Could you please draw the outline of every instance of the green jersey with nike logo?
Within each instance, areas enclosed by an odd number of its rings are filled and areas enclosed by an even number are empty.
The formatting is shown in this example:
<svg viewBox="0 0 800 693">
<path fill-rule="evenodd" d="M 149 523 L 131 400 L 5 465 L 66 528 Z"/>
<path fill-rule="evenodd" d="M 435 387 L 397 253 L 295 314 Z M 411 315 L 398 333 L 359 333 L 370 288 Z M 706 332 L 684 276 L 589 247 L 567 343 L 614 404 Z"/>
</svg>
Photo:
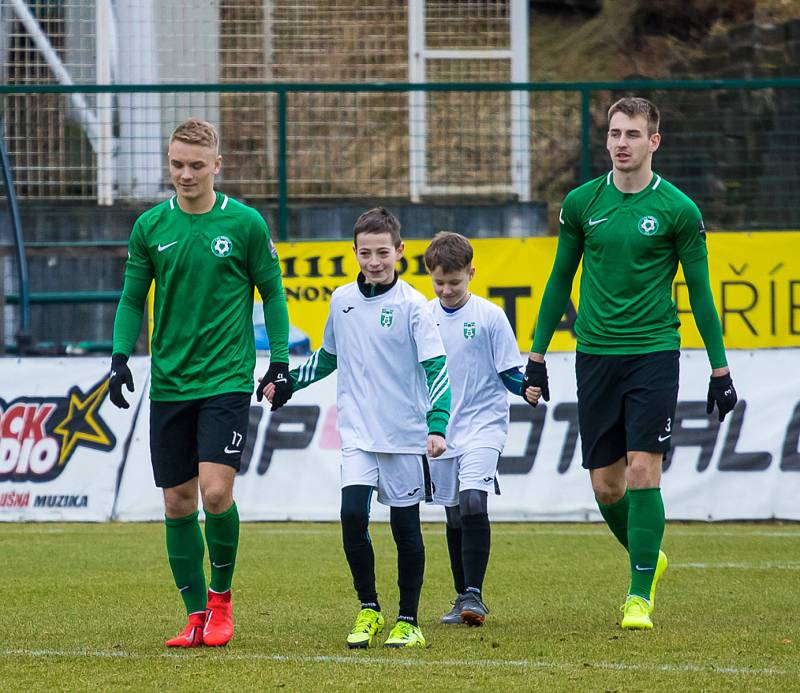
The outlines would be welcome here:
<svg viewBox="0 0 800 693">
<path fill-rule="evenodd" d="M 215 203 L 209 212 L 197 215 L 184 212 L 174 197 L 147 211 L 137 219 L 130 238 L 123 293 L 114 326 L 114 353 L 131 354 L 137 338 L 146 294 L 152 279 L 155 283 L 151 370 L 151 399 L 165 401 L 194 399 L 230 392 L 251 392 L 254 386 L 255 349 L 252 312 L 255 285 L 263 296 L 265 317 L 273 361 L 288 362 L 288 319 L 279 263 L 266 223 L 257 211 L 218 192 Z"/>
<path fill-rule="evenodd" d="M 701 215 L 694 201 L 656 173 L 646 188 L 637 193 L 623 193 L 616 188 L 610 172 L 571 191 L 565 199 L 560 215 L 559 252 L 568 254 L 576 267 L 582 254 L 583 260 L 579 306 L 575 327 L 578 351 L 591 354 L 638 354 L 680 348 L 678 313 L 672 295 L 672 283 L 680 261 L 683 266 L 707 258 L 706 235 Z M 532 350 L 544 354 L 553 332 L 537 327 Z"/>
</svg>

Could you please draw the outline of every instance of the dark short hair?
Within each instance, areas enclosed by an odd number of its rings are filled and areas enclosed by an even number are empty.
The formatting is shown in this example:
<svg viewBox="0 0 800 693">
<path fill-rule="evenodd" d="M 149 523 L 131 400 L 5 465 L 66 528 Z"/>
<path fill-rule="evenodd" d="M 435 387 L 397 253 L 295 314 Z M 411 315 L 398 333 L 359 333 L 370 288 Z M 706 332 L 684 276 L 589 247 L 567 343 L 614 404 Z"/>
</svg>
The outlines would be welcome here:
<svg viewBox="0 0 800 693">
<path fill-rule="evenodd" d="M 393 244 L 396 248 L 400 246 L 402 239 L 400 233 L 401 226 L 399 220 L 391 213 L 382 207 L 376 207 L 361 214 L 357 220 L 354 227 L 354 244 L 357 244 L 357 239 L 360 234 L 374 234 L 389 233 Z"/>
<path fill-rule="evenodd" d="M 638 115 L 644 116 L 647 122 L 648 136 L 655 134 L 659 131 L 660 119 L 660 114 L 658 109 L 653 103 L 646 99 L 638 97 L 623 97 L 614 103 L 610 108 L 608 112 L 608 119 L 609 125 L 613 115 L 620 111 L 631 119 Z"/>
<path fill-rule="evenodd" d="M 209 122 L 196 118 L 191 117 L 179 124 L 172 132 L 169 142 L 177 140 L 189 144 L 194 144 L 212 148 L 218 151 L 219 147 L 219 137 L 215 127 Z"/>
<path fill-rule="evenodd" d="M 424 254 L 424 261 L 429 273 L 439 267 L 445 272 L 452 272 L 467 269 L 471 266 L 473 255 L 473 249 L 468 239 L 460 234 L 448 231 L 440 231 L 435 235 Z"/>
</svg>

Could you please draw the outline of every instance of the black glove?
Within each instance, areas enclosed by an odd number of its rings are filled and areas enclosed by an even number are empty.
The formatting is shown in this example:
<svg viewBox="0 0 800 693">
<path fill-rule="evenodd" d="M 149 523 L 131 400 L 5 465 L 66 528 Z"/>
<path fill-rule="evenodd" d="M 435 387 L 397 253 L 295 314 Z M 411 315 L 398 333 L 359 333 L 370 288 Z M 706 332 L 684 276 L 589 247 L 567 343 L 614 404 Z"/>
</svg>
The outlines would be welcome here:
<svg viewBox="0 0 800 693">
<path fill-rule="evenodd" d="M 130 392 L 134 392 L 134 386 L 132 374 L 127 365 L 128 357 L 122 354 L 118 353 L 112 355 L 111 370 L 109 381 L 109 386 L 110 400 L 116 407 L 126 409 L 130 406 L 122 394 L 122 387 L 124 383 Z"/>
<path fill-rule="evenodd" d="M 275 385 L 275 390 L 272 401 L 271 411 L 275 411 L 286 403 L 291 397 L 293 393 L 293 388 L 289 374 L 289 366 L 285 363 L 271 363 L 265 376 L 260 380 L 256 390 L 257 401 L 261 401 L 263 397 L 263 388 L 270 382 Z"/>
<path fill-rule="evenodd" d="M 545 401 L 549 401 L 550 397 L 546 364 L 547 363 L 535 361 L 529 358 L 525 371 L 523 379 L 522 391 L 523 399 L 534 407 L 537 405 L 529 402 L 525 396 L 525 392 L 528 387 L 537 387 L 541 388 L 541 396 Z"/>
<path fill-rule="evenodd" d="M 719 421 L 722 422 L 727 414 L 734 409 L 737 402 L 737 395 L 730 374 L 716 376 L 711 376 L 709 386 L 707 400 L 707 414 L 713 413 L 715 402 L 718 409 Z"/>
</svg>

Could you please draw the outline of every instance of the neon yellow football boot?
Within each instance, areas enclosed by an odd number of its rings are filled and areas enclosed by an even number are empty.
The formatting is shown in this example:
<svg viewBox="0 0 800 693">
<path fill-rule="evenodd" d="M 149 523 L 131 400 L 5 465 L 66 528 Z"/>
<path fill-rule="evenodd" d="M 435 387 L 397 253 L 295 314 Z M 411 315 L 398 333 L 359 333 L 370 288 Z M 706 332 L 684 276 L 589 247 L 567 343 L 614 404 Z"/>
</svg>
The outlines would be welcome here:
<svg viewBox="0 0 800 693">
<path fill-rule="evenodd" d="M 350 649 L 367 648 L 373 645 L 375 639 L 382 631 L 384 627 L 384 619 L 381 613 L 370 608 L 362 608 L 357 617 L 353 628 L 347 637 L 347 644 Z"/>
<path fill-rule="evenodd" d="M 620 624 L 623 629 L 644 629 L 648 630 L 653 628 L 653 624 L 650 617 L 650 606 L 646 600 L 636 595 L 630 595 L 621 609 L 623 612 L 623 617 Z"/>
<path fill-rule="evenodd" d="M 660 550 L 658 556 L 657 563 L 651 587 L 649 600 L 650 604 L 649 609 L 649 613 L 652 614 L 654 607 L 655 592 L 657 583 L 668 567 L 668 562 L 666 554 Z"/>
<path fill-rule="evenodd" d="M 398 620 L 390 632 L 389 636 L 383 646 L 392 648 L 411 647 L 426 647 L 426 642 L 420 628 L 406 621 Z"/>
</svg>

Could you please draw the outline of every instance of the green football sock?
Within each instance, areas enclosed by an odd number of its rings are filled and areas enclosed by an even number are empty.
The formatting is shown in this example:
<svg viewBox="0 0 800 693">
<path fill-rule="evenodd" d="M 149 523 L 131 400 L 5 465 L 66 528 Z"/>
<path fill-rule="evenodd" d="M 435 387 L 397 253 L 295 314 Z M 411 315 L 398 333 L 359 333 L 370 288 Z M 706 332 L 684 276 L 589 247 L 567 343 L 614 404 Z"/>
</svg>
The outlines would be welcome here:
<svg viewBox="0 0 800 693">
<path fill-rule="evenodd" d="M 229 509 L 220 514 L 216 514 L 206 511 L 205 532 L 211 564 L 211 589 L 215 592 L 224 592 L 231 588 L 239 537 L 239 515 L 235 501 Z"/>
<path fill-rule="evenodd" d="M 629 489 L 630 503 L 628 526 L 628 537 L 631 578 L 629 594 L 636 595 L 648 600 L 665 527 L 665 513 L 660 488 L 650 488 L 646 489 Z"/>
<path fill-rule="evenodd" d="M 598 499 L 597 503 L 601 514 L 610 529 L 614 535 L 627 551 L 628 547 L 628 519 L 630 503 L 630 499 L 627 491 L 620 499 L 613 503 L 609 504 L 603 504 Z"/>
<path fill-rule="evenodd" d="M 205 576 L 203 564 L 204 554 L 204 542 L 198 519 L 198 511 L 181 518 L 165 518 L 167 554 L 175 581 L 185 604 L 188 614 L 205 611 L 207 598 Z"/>
</svg>

